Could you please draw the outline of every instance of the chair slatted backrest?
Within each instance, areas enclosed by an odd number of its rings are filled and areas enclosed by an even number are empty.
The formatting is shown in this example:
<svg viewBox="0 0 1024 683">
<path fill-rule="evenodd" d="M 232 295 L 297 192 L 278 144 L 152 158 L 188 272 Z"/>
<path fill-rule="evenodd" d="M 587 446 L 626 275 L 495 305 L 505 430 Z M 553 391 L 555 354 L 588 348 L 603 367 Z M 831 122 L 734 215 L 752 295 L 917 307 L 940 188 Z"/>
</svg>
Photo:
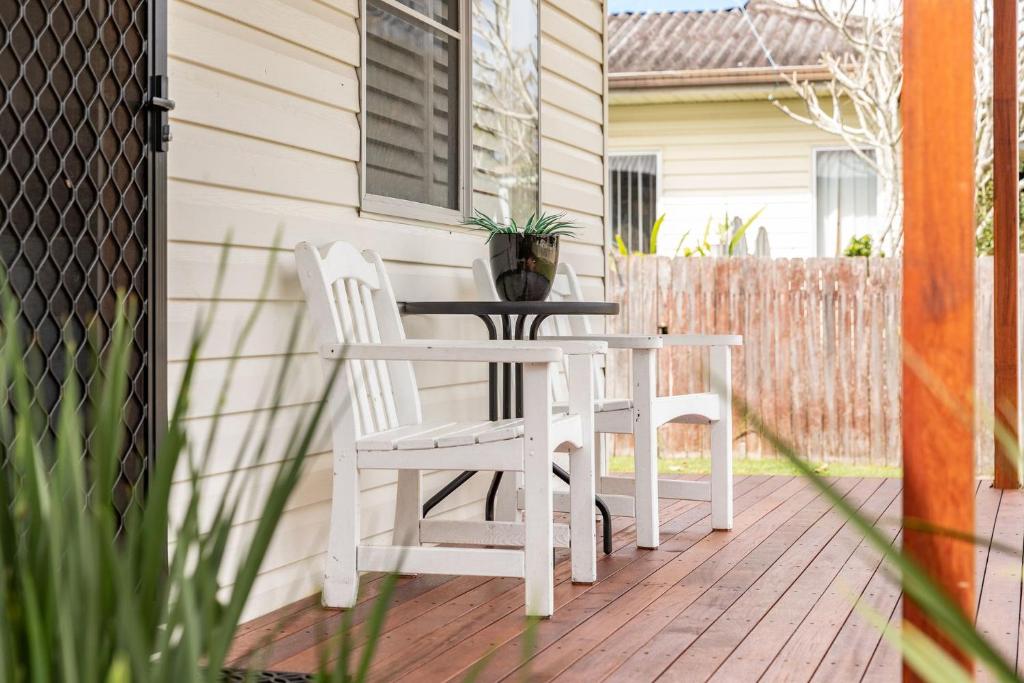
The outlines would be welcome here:
<svg viewBox="0 0 1024 683">
<path fill-rule="evenodd" d="M 568 263 L 559 263 L 555 279 L 547 301 L 585 301 L 579 281 L 573 268 Z M 584 336 L 592 334 L 591 327 L 587 316 L 552 316 L 541 324 L 540 332 L 542 336 Z M 473 263 L 474 279 L 481 298 L 498 301 L 499 297 L 493 280 L 489 263 L 483 259 L 478 259 Z M 552 374 L 552 395 L 555 402 L 568 402 L 567 360 L 564 359 L 559 371 Z M 605 389 L 602 363 L 604 356 L 599 354 L 594 365 L 595 371 L 595 398 L 599 400 L 605 397 Z"/>
<path fill-rule="evenodd" d="M 573 267 L 569 263 L 559 262 L 556 275 L 548 301 L 558 301 L 585 302 L 582 287 Z M 554 316 L 542 324 L 542 333 L 563 336 L 587 336 L 593 334 L 589 316 L 576 315 L 572 316 Z M 605 398 L 605 388 L 603 366 L 606 356 L 602 354 L 595 357 L 594 370 L 594 390 L 596 400 Z M 552 328 L 544 328 L 547 323 L 551 324 Z M 565 389 L 567 401 L 567 383 Z"/>
<path fill-rule="evenodd" d="M 375 343 L 401 343 L 405 336 L 393 291 L 379 255 L 371 251 L 360 252 L 347 242 L 336 242 L 327 247 L 324 257 L 312 243 L 302 242 L 295 247 L 296 262 L 300 280 L 316 329 L 318 344 Z M 356 437 L 421 422 L 421 410 L 416 382 L 411 363 L 404 361 L 377 361 L 349 360 L 342 378 L 348 386 L 348 400 L 332 409 L 349 418 Z"/>
</svg>

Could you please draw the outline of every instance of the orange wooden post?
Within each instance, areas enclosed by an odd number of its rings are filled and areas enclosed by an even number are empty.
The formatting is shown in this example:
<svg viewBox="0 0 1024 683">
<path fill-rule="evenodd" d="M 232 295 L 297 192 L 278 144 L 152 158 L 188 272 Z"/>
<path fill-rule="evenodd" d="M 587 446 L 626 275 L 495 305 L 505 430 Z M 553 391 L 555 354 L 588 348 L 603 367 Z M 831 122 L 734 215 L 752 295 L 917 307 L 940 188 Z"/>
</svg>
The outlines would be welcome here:
<svg viewBox="0 0 1024 683">
<path fill-rule="evenodd" d="M 902 102 L 905 205 L 902 320 L 903 341 L 902 416 L 904 480 L 903 515 L 922 523 L 974 533 L 973 401 L 974 209 L 973 158 L 973 0 L 906 0 L 903 37 L 904 83 Z M 904 550 L 919 563 L 967 614 L 974 614 L 973 549 L 971 542 L 908 527 L 904 535 Z M 953 648 L 916 605 L 906 601 L 903 619 L 938 641 L 971 670 L 967 656 Z M 916 679 L 905 667 L 904 680 Z"/>
<path fill-rule="evenodd" d="M 1018 180 L 1019 158 L 1018 133 L 1018 78 L 1017 53 L 1018 15 L 1017 0 L 994 0 L 993 29 L 994 48 L 993 52 L 994 230 L 994 402 L 996 422 L 1005 430 L 1006 441 L 995 440 L 994 486 L 1001 489 L 1019 488 L 1021 484 L 1020 441 L 1020 396 L 1018 308 L 1019 199 Z"/>
</svg>

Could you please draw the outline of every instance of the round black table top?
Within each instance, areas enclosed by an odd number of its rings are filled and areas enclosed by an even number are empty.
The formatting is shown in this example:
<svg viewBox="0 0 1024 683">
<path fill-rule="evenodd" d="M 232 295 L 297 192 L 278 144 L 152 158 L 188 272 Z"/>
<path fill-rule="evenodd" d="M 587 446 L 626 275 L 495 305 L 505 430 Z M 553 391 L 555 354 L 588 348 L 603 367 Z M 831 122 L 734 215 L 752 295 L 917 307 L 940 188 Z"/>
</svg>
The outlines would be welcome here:
<svg viewBox="0 0 1024 683">
<path fill-rule="evenodd" d="M 620 307 L 618 303 L 593 301 L 583 302 L 562 301 L 556 302 L 542 301 L 509 302 L 503 301 L 458 301 L 413 301 L 399 302 L 401 313 L 412 315 L 422 314 L 427 315 L 604 315 L 618 315 Z"/>
</svg>

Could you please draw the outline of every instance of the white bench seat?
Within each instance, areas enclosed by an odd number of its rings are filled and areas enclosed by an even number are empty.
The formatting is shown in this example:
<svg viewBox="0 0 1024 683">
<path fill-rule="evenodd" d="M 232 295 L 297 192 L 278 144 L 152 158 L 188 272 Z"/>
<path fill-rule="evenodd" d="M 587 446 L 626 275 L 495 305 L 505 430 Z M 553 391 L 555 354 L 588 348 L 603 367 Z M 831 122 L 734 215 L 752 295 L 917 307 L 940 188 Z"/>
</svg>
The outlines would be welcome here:
<svg viewBox="0 0 1024 683">
<path fill-rule="evenodd" d="M 357 451 L 426 450 L 494 443 L 522 438 L 525 430 L 524 420 L 519 418 L 495 421 L 469 422 L 438 422 L 402 427 L 369 435 L 358 440 L 356 444 Z M 579 416 L 568 414 L 567 408 L 552 417 L 552 430 L 553 440 L 560 443 L 559 439 L 579 432 Z"/>
</svg>

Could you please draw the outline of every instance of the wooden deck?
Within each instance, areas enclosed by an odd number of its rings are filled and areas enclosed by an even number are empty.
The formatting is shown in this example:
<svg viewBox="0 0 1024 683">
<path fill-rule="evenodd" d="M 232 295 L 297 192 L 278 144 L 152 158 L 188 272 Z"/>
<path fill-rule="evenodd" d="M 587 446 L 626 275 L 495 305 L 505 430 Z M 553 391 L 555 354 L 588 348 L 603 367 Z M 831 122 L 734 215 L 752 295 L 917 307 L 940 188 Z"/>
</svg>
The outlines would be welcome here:
<svg viewBox="0 0 1024 683">
<path fill-rule="evenodd" d="M 899 589 L 880 567 L 880 557 L 808 483 L 795 477 L 753 477 L 737 479 L 735 528 L 730 532 L 711 532 L 706 502 L 662 501 L 661 549 L 654 551 L 636 550 L 631 519 L 615 519 L 615 553 L 598 559 L 599 581 L 590 586 L 569 583 L 566 557 L 556 567 L 556 614 L 529 632 L 522 611 L 522 589 L 520 580 L 429 576 L 401 579 L 371 671 L 375 680 L 462 680 L 477 666 L 480 680 L 518 679 L 579 681 L 712 680 L 721 681 L 896 680 L 901 669 L 898 654 L 854 605 L 855 599 L 889 621 L 899 621 Z M 1020 573 L 1024 543 L 1024 493 L 1000 493 L 981 480 L 977 493 L 978 535 L 997 540 L 1000 547 L 978 546 L 976 561 L 980 626 L 1011 660 L 1018 659 L 1021 595 Z M 283 671 L 314 671 L 318 666 L 321 642 L 338 628 L 341 612 L 320 608 L 314 596 L 242 626 L 235 640 L 235 661 Z M 835 479 L 834 486 L 893 541 L 898 541 L 901 479 Z M 351 613 L 355 645 L 365 643 L 365 622 L 381 577 L 367 576 L 362 603 Z"/>
</svg>

